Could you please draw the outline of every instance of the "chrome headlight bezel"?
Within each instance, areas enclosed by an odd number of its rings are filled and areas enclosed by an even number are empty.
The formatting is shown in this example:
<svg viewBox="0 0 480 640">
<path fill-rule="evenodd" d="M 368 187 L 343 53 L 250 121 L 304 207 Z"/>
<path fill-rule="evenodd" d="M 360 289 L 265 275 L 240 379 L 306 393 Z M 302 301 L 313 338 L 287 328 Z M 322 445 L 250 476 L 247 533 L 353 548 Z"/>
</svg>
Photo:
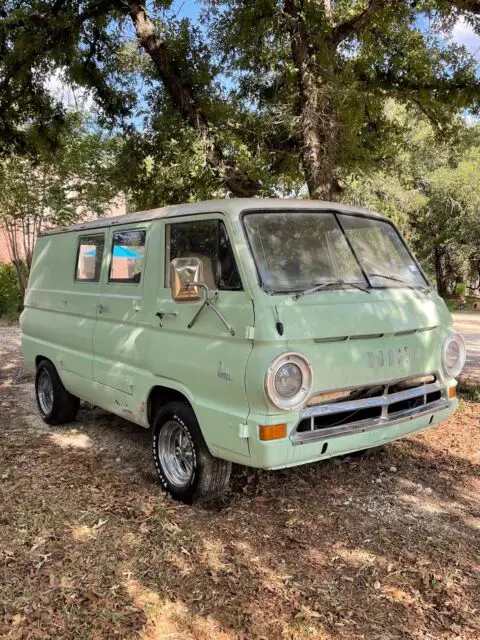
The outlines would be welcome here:
<svg viewBox="0 0 480 640">
<path fill-rule="evenodd" d="M 268 368 L 265 377 L 265 392 L 270 402 L 278 408 L 284 410 L 294 410 L 303 405 L 309 396 L 313 385 L 313 371 L 309 361 L 302 354 L 295 352 L 287 352 L 275 358 Z M 291 397 L 287 398 L 281 396 L 276 389 L 275 380 L 277 374 L 281 367 L 290 362 L 299 368 L 302 375 L 302 382 L 299 391 Z"/>
<path fill-rule="evenodd" d="M 464 367 L 466 359 L 466 346 L 463 337 L 458 333 L 451 333 L 444 341 L 442 348 L 442 366 L 444 371 L 449 377 L 456 378 L 460 375 Z M 459 352 L 460 356 L 455 366 L 449 366 L 446 362 L 448 348 L 452 343 L 456 343 L 459 348 Z"/>
</svg>

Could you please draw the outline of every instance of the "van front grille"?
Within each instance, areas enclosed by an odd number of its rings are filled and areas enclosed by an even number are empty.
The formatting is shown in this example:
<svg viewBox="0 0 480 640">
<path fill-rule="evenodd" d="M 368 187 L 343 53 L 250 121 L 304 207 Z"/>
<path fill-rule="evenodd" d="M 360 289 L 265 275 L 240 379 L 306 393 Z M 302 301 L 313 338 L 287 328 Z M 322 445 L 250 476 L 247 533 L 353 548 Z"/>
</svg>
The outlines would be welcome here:
<svg viewBox="0 0 480 640">
<path fill-rule="evenodd" d="M 337 392 L 318 394 L 313 400 L 317 403 L 302 410 L 300 421 L 290 436 L 293 444 L 297 444 L 359 431 L 365 431 L 414 417 L 425 412 L 437 410 L 448 405 L 445 389 L 435 374 L 424 376 L 417 376 L 396 381 L 351 389 L 341 393 Z M 341 398 L 322 402 L 322 395 L 326 398 L 333 397 L 337 393 Z"/>
</svg>

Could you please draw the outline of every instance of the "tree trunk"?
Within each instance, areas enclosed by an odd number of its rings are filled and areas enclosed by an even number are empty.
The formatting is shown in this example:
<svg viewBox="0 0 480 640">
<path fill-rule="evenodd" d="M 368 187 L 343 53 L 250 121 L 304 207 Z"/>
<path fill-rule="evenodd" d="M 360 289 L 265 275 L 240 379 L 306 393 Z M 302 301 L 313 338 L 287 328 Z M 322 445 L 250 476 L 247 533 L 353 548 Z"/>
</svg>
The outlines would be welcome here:
<svg viewBox="0 0 480 640">
<path fill-rule="evenodd" d="M 301 159 L 309 194 L 312 199 L 329 200 L 337 200 L 340 195 L 340 188 L 336 177 L 339 143 L 338 137 L 339 129 L 335 112 L 331 105 L 323 97 L 318 89 L 312 87 L 312 90 L 300 95 L 304 98 L 301 119 L 302 130 L 301 135 L 302 143 L 301 152 Z"/>
<path fill-rule="evenodd" d="M 442 246 L 435 246 L 434 258 L 436 278 L 436 282 L 438 294 L 442 297 L 446 297 L 449 292 L 449 278 L 446 266 L 445 257 L 446 259 L 446 249 Z"/>
<path fill-rule="evenodd" d="M 327 95 L 327 88 L 322 79 L 322 75 L 328 74 L 328 60 L 322 61 L 322 74 L 316 60 L 318 54 L 306 28 L 303 16 L 303 0 L 285 0 L 285 12 L 289 17 L 289 28 L 292 56 L 297 72 L 298 89 L 297 110 L 299 121 L 299 137 L 301 141 L 300 157 L 310 197 L 314 199 L 335 200 L 339 198 L 340 190 L 336 175 L 338 165 L 340 128 L 336 112 Z"/>
</svg>

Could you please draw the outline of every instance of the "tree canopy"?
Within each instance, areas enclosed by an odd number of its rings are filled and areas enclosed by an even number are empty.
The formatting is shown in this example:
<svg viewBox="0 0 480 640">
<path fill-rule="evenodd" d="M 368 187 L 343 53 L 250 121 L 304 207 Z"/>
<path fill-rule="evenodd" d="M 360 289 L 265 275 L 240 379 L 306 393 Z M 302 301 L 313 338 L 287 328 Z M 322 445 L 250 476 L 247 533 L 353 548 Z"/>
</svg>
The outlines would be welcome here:
<svg viewBox="0 0 480 640">
<path fill-rule="evenodd" d="M 351 172 L 343 196 L 345 200 L 383 212 L 397 223 L 411 244 L 424 265 L 436 281 L 439 292 L 443 295 L 453 294 L 456 283 L 471 282 L 478 290 L 480 286 L 480 184 L 477 177 L 480 169 L 480 123 L 469 126 L 458 124 L 456 144 L 452 146 L 447 140 L 439 139 L 433 126 L 423 118 L 410 119 L 406 109 L 392 103 L 388 109 L 389 115 L 403 128 L 408 143 L 397 157 L 395 167 L 388 172 L 382 169 L 367 172 L 359 171 Z"/>
<path fill-rule="evenodd" d="M 117 141 L 89 128 L 75 115 L 70 114 L 62 128 L 58 143 L 54 150 L 37 150 L 36 155 L 12 153 L 0 160 L 0 227 L 5 235 L 12 261 L 16 267 L 20 287 L 23 291 L 26 286 L 26 276 L 30 267 L 36 238 L 39 232 L 49 227 L 70 224 L 88 215 L 105 215 L 110 204 L 119 193 L 113 175 Z"/>
<path fill-rule="evenodd" d="M 0 158 L 2 179 L 18 224 L 28 201 L 55 213 L 57 223 L 79 214 L 84 202 L 99 211 L 112 193 L 124 191 L 133 209 L 191 200 L 228 196 L 297 195 L 354 202 L 382 210 L 398 222 L 436 278 L 442 294 L 452 292 L 456 282 L 469 277 L 478 279 L 478 211 L 479 127 L 465 124 L 465 112 L 473 119 L 480 114 L 480 76 L 475 56 L 451 37 L 459 19 L 480 34 L 480 0 L 198 0 L 199 20 L 178 17 L 178 3 L 165 0 L 4 0 L 0 8 Z M 70 109 L 48 89 L 53 77 L 90 96 L 90 123 L 79 130 Z M 36 196 L 35 185 L 43 170 L 48 178 L 47 201 Z M 74 204 L 69 195 L 75 170 L 82 186 Z M 34 176 L 31 184 L 26 184 L 26 174 Z"/>
<path fill-rule="evenodd" d="M 5 0 L 0 11 L 0 151 L 29 147 L 26 123 L 32 122 L 43 131 L 41 138 L 55 144 L 57 130 L 65 116 L 62 106 L 49 98 L 44 79 L 59 68 L 67 81 L 92 91 L 102 123 L 124 129 L 130 143 L 122 162 L 124 168 L 135 162 L 140 169 L 132 187 L 143 203 L 184 200 L 197 195 L 231 194 L 245 196 L 300 191 L 305 182 L 311 197 L 340 198 L 350 170 L 388 167 L 404 143 L 404 130 L 385 115 L 385 104 L 394 97 L 413 117 L 421 112 L 444 138 L 456 134 L 456 116 L 463 108 L 478 114 L 480 87 L 475 61 L 466 49 L 447 38 L 460 17 L 480 31 L 480 3 L 476 0 L 230 0 L 203 0 L 200 25 L 176 17 L 168 0 L 148 0 L 144 4 L 131 0 Z"/>
</svg>

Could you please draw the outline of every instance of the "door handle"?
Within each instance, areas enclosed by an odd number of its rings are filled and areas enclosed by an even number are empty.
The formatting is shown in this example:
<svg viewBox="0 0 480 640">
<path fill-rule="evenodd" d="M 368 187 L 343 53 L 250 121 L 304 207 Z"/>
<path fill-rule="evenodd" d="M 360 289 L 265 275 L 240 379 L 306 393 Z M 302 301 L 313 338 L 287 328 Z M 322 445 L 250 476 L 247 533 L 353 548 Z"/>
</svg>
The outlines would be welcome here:
<svg viewBox="0 0 480 640">
<path fill-rule="evenodd" d="M 161 310 L 157 312 L 156 315 L 158 317 L 162 320 L 163 318 L 170 317 L 176 317 L 178 316 L 178 312 L 174 311 L 173 312 L 169 312 L 164 310 Z"/>
<path fill-rule="evenodd" d="M 169 312 L 164 310 L 160 310 L 154 315 L 159 318 L 160 322 L 160 326 L 163 326 L 163 320 L 166 318 L 173 318 L 178 316 L 178 312 L 174 311 L 173 312 Z"/>
</svg>

